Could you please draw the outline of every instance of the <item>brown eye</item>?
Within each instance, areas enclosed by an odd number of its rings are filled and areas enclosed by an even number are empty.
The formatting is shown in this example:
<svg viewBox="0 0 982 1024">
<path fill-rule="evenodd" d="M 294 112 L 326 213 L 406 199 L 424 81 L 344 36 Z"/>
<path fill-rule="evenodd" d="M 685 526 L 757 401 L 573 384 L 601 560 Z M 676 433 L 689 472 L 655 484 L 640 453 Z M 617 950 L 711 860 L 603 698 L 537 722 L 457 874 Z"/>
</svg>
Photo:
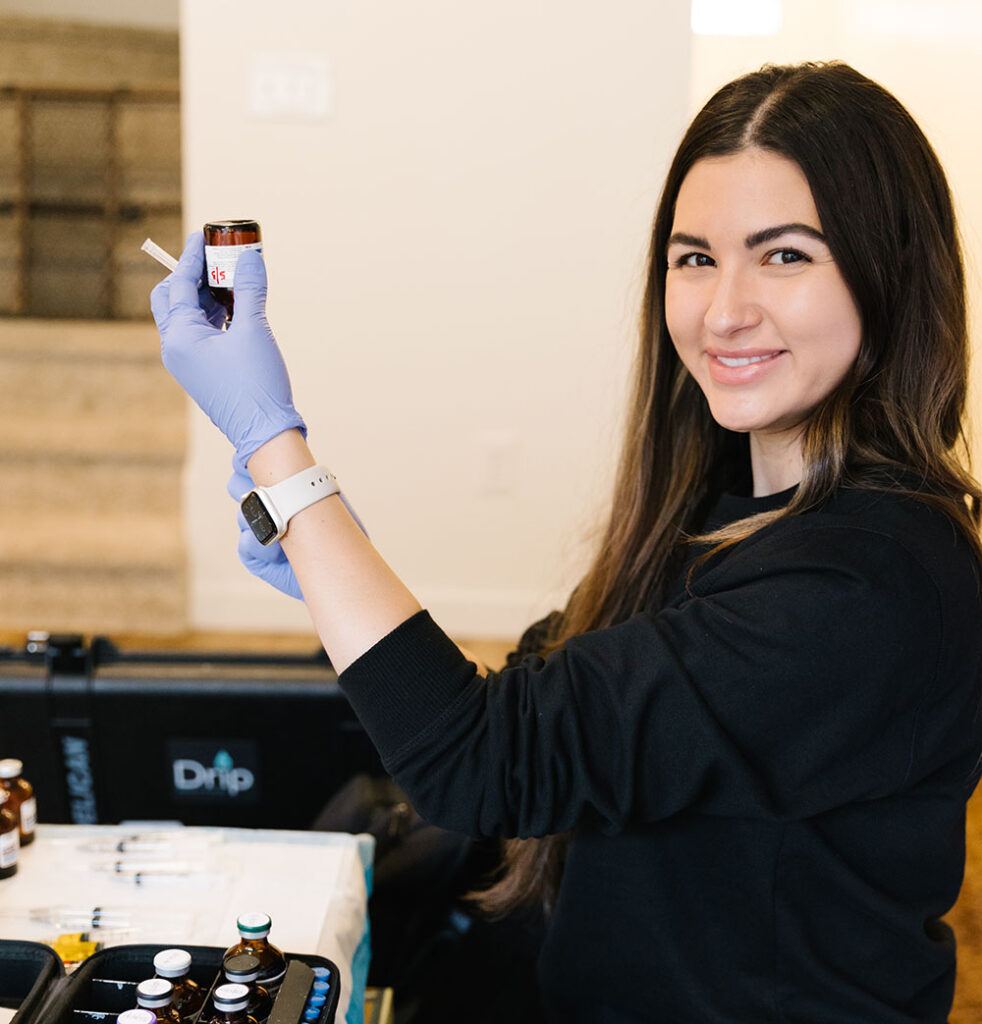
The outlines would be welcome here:
<svg viewBox="0 0 982 1024">
<path fill-rule="evenodd" d="M 676 266 L 683 267 L 706 267 L 715 265 L 715 261 L 705 253 L 697 252 L 693 252 L 680 257 L 676 262 Z"/>
<path fill-rule="evenodd" d="M 801 251 L 794 249 L 780 249 L 768 254 L 766 262 L 773 265 L 787 265 L 802 262 L 811 262 L 810 258 Z"/>
</svg>

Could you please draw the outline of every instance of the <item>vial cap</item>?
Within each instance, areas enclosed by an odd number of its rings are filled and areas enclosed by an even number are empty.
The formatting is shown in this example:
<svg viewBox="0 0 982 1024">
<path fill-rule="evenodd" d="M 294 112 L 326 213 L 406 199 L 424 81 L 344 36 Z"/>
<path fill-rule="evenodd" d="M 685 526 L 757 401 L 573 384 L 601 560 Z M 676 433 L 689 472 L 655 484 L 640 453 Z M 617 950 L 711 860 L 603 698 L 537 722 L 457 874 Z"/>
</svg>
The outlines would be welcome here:
<svg viewBox="0 0 982 1024">
<path fill-rule="evenodd" d="M 118 1024 L 157 1024 L 157 1016 L 149 1010 L 140 1008 L 142 1009 L 129 1009 L 119 1014 L 116 1019 Z"/>
<path fill-rule="evenodd" d="M 211 230 L 213 231 L 226 232 L 238 230 L 259 230 L 259 225 L 257 221 L 248 219 L 232 219 L 228 220 L 208 222 L 203 225 L 203 230 L 207 231 Z"/>
<path fill-rule="evenodd" d="M 190 953 L 181 949 L 173 948 L 164 950 L 156 954 L 153 960 L 153 965 L 156 972 L 164 977 L 181 977 L 190 970 L 191 962 Z"/>
<path fill-rule="evenodd" d="M 225 1011 L 234 1011 L 247 1008 L 249 996 L 249 990 L 247 986 L 241 984 L 231 983 L 219 986 L 214 992 L 213 1001 L 215 1008 Z"/>
<path fill-rule="evenodd" d="M 227 957 L 223 962 L 223 970 L 230 981 L 246 983 L 257 980 L 261 967 L 261 961 L 256 957 L 247 953 Z"/>
<path fill-rule="evenodd" d="M 23 764 L 21 760 L 12 758 L 9 758 L 0 760 L 0 778 L 5 779 L 10 779 L 15 778 L 21 775 L 23 770 Z"/>
<path fill-rule="evenodd" d="M 140 982 L 137 986 L 136 992 L 137 1000 L 141 1007 L 154 1008 L 166 1007 L 173 999 L 173 986 L 170 981 L 162 978 L 154 978 Z"/>
<path fill-rule="evenodd" d="M 265 937 L 271 929 L 271 919 L 268 914 L 259 912 L 251 912 L 238 916 L 237 929 L 243 937 Z"/>
</svg>

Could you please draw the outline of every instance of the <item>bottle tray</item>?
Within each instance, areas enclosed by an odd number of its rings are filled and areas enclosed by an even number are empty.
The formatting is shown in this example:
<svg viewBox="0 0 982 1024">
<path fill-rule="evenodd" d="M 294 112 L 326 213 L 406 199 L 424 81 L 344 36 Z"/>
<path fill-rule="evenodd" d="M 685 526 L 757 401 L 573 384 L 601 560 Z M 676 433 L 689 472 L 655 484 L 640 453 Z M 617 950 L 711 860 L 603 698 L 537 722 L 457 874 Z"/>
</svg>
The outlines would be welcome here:
<svg viewBox="0 0 982 1024">
<path fill-rule="evenodd" d="M 136 1006 L 135 985 L 154 975 L 153 959 L 157 952 L 175 945 L 124 945 L 105 948 L 84 960 L 70 976 L 65 977 L 61 963 L 50 948 L 36 943 L 0 941 L 0 1005 L 17 1010 L 10 1024 L 113 1024 L 118 1014 Z M 268 1024 L 334 1024 L 340 992 L 340 973 L 334 962 L 317 955 L 286 953 L 287 972 L 276 994 Z M 190 977 L 209 993 L 202 1010 L 189 1024 L 206 1020 L 212 991 L 225 980 L 221 969 L 225 948 L 182 944 L 192 958 Z M 326 1000 L 315 1016 L 303 1016 L 315 979 L 314 968 L 326 970 Z"/>
</svg>

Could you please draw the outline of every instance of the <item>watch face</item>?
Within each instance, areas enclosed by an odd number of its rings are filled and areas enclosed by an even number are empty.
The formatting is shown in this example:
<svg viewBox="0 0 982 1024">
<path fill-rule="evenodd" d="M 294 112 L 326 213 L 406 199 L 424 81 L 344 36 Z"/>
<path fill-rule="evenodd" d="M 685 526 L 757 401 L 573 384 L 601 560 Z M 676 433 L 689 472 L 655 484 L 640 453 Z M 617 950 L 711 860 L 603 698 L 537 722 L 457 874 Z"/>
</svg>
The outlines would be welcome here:
<svg viewBox="0 0 982 1024">
<path fill-rule="evenodd" d="M 241 511 L 248 525 L 261 544 L 268 545 L 276 539 L 277 530 L 274 522 L 258 494 L 254 491 L 246 495 L 241 504 Z"/>
</svg>

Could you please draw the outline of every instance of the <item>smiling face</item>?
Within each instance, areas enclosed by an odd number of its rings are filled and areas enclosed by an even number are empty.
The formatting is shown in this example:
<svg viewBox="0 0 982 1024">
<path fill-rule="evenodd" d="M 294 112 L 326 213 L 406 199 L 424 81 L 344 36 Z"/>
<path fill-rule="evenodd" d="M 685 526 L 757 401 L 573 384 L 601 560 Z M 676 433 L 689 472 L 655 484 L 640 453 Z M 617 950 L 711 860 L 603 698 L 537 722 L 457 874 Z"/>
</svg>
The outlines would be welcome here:
<svg viewBox="0 0 982 1024">
<path fill-rule="evenodd" d="M 678 194 L 667 258 L 665 313 L 668 328 L 679 357 L 705 393 L 713 417 L 722 427 L 750 434 L 755 493 L 763 494 L 795 484 L 801 479 L 801 432 L 810 414 L 844 377 L 858 354 L 861 337 L 860 313 L 826 243 L 808 183 L 797 163 L 772 152 L 752 148 L 728 156 L 699 159 L 686 176 Z"/>
</svg>

